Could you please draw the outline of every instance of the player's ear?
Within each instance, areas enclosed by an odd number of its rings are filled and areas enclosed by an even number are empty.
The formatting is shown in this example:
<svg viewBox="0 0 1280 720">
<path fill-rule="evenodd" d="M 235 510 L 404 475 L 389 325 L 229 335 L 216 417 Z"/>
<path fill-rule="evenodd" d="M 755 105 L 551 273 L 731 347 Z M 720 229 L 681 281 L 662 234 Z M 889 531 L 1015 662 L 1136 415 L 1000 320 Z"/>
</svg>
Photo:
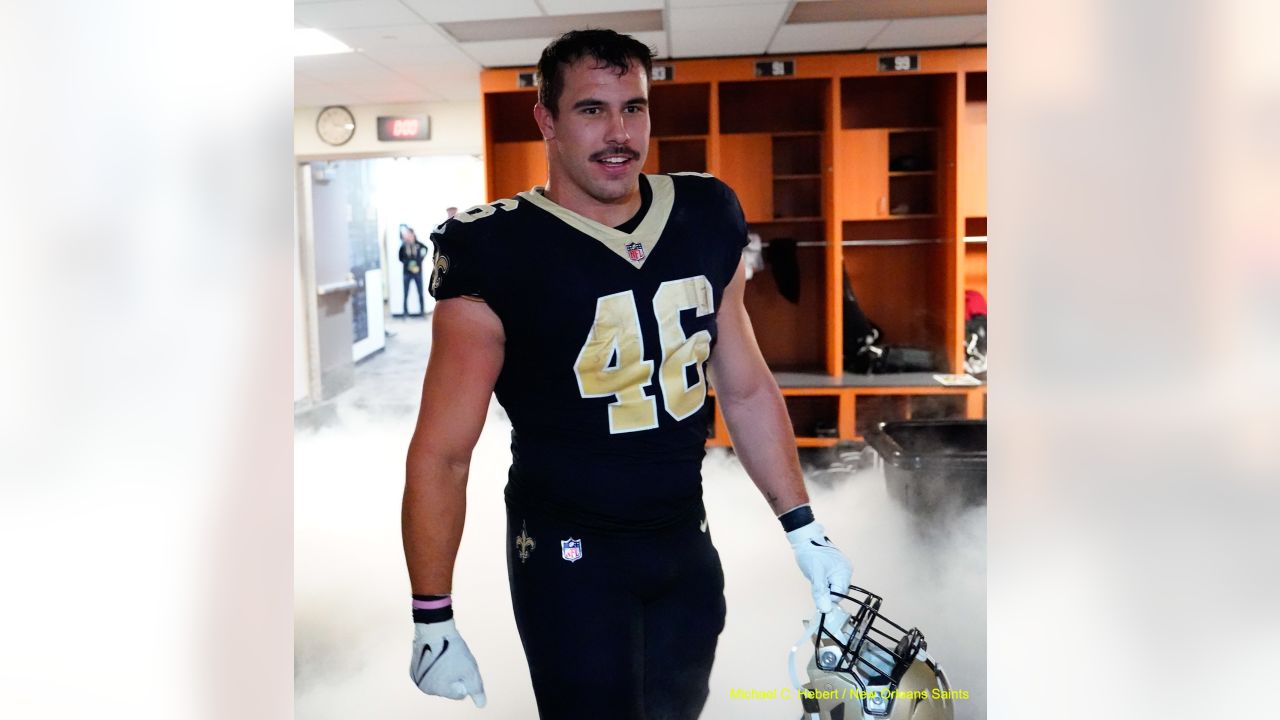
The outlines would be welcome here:
<svg viewBox="0 0 1280 720">
<path fill-rule="evenodd" d="M 539 102 L 534 105 L 534 117 L 544 140 L 551 140 L 555 138 L 554 119 L 544 105 Z"/>
</svg>

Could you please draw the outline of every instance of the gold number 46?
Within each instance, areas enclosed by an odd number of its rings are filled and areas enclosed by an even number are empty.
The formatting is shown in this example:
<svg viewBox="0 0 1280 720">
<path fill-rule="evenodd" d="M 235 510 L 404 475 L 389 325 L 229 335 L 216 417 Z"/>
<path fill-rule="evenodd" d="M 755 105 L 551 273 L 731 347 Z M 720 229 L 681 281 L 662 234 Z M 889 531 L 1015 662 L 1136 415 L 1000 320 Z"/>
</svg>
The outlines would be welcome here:
<svg viewBox="0 0 1280 720">
<path fill-rule="evenodd" d="M 656 398 L 645 395 L 644 389 L 653 382 L 654 360 L 645 360 L 639 313 L 632 290 L 598 297 L 594 322 L 573 366 L 582 398 L 613 397 L 615 401 L 608 405 L 608 420 L 611 435 L 657 428 L 658 422 Z M 652 308 L 658 323 L 661 348 L 659 379 L 665 412 L 677 420 L 684 420 L 703 407 L 706 395 L 706 384 L 702 365 L 710 354 L 711 335 L 705 329 L 686 337 L 680 322 L 680 311 L 694 308 L 698 317 L 714 313 L 712 288 L 706 276 L 699 276 L 662 283 L 653 299 Z M 695 366 L 698 380 L 692 385 L 687 384 L 686 367 Z"/>
</svg>

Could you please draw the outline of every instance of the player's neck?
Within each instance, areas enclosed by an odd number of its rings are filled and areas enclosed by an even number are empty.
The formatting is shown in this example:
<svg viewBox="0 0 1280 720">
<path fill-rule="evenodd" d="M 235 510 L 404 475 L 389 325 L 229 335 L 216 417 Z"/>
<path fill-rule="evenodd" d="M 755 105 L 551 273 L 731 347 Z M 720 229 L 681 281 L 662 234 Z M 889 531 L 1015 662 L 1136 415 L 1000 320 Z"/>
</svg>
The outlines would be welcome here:
<svg viewBox="0 0 1280 720">
<path fill-rule="evenodd" d="M 588 194 L 567 180 L 558 179 L 553 172 L 543 192 L 546 197 L 562 207 L 609 227 L 615 227 L 623 224 L 635 216 L 642 206 L 642 197 L 638 180 L 629 193 L 615 202 L 602 202 Z"/>
</svg>

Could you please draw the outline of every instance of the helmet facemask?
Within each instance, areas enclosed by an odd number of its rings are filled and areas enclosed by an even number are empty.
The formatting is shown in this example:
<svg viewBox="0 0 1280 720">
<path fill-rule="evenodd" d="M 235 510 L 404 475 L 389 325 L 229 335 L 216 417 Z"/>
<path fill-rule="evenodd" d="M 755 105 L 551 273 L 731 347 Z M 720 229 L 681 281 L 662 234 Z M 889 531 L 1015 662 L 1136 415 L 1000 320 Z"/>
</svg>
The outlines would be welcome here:
<svg viewBox="0 0 1280 720">
<path fill-rule="evenodd" d="M 803 686 L 802 702 L 809 720 L 857 720 L 861 718 L 900 718 L 949 720 L 953 715 L 950 686 L 943 671 L 927 653 L 927 641 L 917 628 L 906 629 L 881 614 L 882 597 L 852 585 L 846 593 L 832 592 L 833 597 L 848 604 L 855 612 L 849 613 L 839 605 L 833 613 L 819 614 L 815 629 L 809 628 L 814 650 L 807 666 L 810 682 Z"/>
</svg>

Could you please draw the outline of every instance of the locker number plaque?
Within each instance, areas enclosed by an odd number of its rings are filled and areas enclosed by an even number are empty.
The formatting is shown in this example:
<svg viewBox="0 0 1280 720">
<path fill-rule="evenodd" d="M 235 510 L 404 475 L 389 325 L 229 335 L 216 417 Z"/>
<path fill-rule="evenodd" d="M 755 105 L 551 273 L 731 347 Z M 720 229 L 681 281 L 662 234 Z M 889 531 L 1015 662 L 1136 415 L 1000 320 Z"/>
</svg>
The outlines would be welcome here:
<svg viewBox="0 0 1280 720">
<path fill-rule="evenodd" d="M 793 60 L 777 60 L 767 61 L 757 61 L 755 64 L 755 73 L 756 77 L 781 77 L 794 75 L 795 71 L 795 64 Z"/>
<path fill-rule="evenodd" d="M 918 55 L 912 54 L 904 55 L 882 56 L 878 58 L 878 70 L 882 72 L 890 72 L 913 71 L 919 70 L 919 59 Z"/>
</svg>

